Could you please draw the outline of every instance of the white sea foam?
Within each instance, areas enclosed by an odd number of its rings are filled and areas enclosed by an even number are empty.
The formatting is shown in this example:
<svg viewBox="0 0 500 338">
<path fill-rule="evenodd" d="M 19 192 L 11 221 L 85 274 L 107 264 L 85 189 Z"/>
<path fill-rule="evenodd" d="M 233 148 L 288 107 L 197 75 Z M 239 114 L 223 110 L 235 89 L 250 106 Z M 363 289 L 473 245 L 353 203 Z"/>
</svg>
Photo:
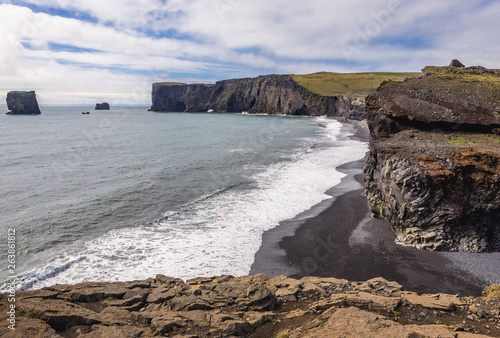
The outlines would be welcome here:
<svg viewBox="0 0 500 338">
<path fill-rule="evenodd" d="M 367 143 L 348 139 L 347 135 L 341 133 L 342 125 L 337 121 L 321 120 L 324 128 L 315 141 L 319 145 L 308 152 L 296 154 L 294 161 L 285 161 L 272 165 L 252 178 L 254 189 L 232 188 L 205 199 L 200 199 L 179 211 L 167 213 L 165 219 L 154 224 L 111 231 L 97 239 L 86 243 L 78 252 L 63 254 L 44 268 L 34 271 L 24 282 L 27 287 L 39 280 L 32 286 L 36 288 L 59 283 L 74 283 L 86 281 L 119 281 L 148 278 L 159 273 L 186 279 L 197 276 L 209 276 L 225 274 L 243 275 L 249 272 L 255 254 L 260 246 L 263 232 L 276 226 L 282 221 L 293 217 L 328 198 L 326 191 L 339 183 L 344 175 L 335 169 L 342 164 L 363 158 L 367 150 Z"/>
</svg>

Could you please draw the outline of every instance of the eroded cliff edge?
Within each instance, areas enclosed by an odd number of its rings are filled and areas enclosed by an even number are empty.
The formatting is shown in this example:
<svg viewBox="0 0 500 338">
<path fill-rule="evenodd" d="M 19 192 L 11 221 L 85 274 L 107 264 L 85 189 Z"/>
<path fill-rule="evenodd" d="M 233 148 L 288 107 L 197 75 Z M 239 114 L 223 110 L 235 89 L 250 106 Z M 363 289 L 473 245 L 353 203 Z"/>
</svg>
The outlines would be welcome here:
<svg viewBox="0 0 500 338">
<path fill-rule="evenodd" d="M 373 216 L 387 218 L 397 235 L 399 243 L 423 249 L 479 252 L 500 250 L 500 135 L 500 70 L 492 70 L 479 67 L 425 67 L 420 78 L 409 79 L 404 82 L 384 84 L 373 94 L 366 98 L 368 120 L 370 131 L 370 152 L 365 167 L 365 179 L 366 193 Z"/>
<path fill-rule="evenodd" d="M 205 112 L 211 110 L 218 112 L 243 112 L 265 114 L 303 115 L 317 116 L 321 115 L 350 117 L 356 119 L 364 119 L 364 112 L 346 96 L 326 96 L 317 94 L 301 86 L 290 75 L 267 75 L 254 78 L 235 79 L 220 81 L 214 84 L 153 83 L 151 111 L 190 112 Z"/>
</svg>

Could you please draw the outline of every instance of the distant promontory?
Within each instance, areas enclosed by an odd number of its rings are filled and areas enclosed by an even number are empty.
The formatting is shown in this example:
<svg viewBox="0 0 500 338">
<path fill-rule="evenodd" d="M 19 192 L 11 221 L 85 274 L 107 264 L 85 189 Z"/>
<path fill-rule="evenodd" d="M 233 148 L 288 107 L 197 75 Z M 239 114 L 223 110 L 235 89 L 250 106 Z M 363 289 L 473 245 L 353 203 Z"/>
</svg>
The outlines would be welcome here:
<svg viewBox="0 0 500 338">
<path fill-rule="evenodd" d="M 221 112 L 243 112 L 264 114 L 307 115 L 315 116 L 320 115 L 339 116 L 339 106 L 350 104 L 344 98 L 333 96 L 325 96 L 317 94 L 301 86 L 288 75 L 266 75 L 253 78 L 236 79 L 220 81 L 215 84 L 197 84 L 157 83 L 153 84 L 151 111 L 191 112 L 204 112 L 208 111 Z"/>
<path fill-rule="evenodd" d="M 36 97 L 35 91 L 12 91 L 8 92 L 6 100 L 9 111 L 7 114 L 10 115 L 36 115 L 41 114 Z"/>
</svg>

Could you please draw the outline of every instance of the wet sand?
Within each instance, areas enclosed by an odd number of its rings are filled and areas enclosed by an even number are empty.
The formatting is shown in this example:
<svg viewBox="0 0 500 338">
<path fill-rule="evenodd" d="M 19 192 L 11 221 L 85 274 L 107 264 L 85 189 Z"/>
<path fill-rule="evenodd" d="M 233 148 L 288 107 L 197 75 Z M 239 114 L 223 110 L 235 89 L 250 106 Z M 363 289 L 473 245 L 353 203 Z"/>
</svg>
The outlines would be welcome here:
<svg viewBox="0 0 500 338">
<path fill-rule="evenodd" d="M 397 245 L 394 241 L 396 237 L 386 220 L 375 219 L 371 217 L 366 199 L 362 194 L 364 190 L 362 176 L 364 160 L 345 164 L 337 169 L 347 174 L 339 185 L 331 189 L 328 194 L 333 197 L 292 219 L 282 222 L 279 226 L 264 233 L 262 246 L 256 254 L 250 274 L 264 273 L 271 277 L 279 275 L 285 275 L 297 278 L 313 276 L 344 278 L 353 281 L 361 281 L 380 276 L 400 283 L 407 290 L 423 293 L 435 293 L 439 292 L 466 295 L 479 295 L 484 287 L 494 282 L 500 282 L 500 254 L 447 253 L 423 251 L 414 248 Z M 367 131 L 351 126 L 345 128 L 354 128 L 354 138 L 367 140 Z M 478 267 L 478 261 L 483 265 Z"/>
</svg>

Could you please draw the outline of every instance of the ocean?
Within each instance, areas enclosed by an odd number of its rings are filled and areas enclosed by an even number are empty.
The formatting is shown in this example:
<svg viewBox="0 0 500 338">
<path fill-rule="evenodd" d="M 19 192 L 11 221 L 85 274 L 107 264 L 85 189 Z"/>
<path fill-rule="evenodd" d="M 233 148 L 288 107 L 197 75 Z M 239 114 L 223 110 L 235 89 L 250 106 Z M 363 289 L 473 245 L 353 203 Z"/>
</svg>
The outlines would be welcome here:
<svg viewBox="0 0 500 338">
<path fill-rule="evenodd" d="M 123 107 L 105 111 L 94 111 L 86 107 L 45 107 L 39 116 L 10 116 L 0 113 L 0 196 L 2 203 L 0 219 L 0 251 L 7 256 L 9 228 L 15 232 L 17 254 L 14 271 L 10 271 L 6 263 L 0 267 L 0 291 L 6 291 L 8 281 L 15 275 L 20 289 L 31 289 L 61 283 L 75 283 L 89 281 L 123 281 L 148 278 L 160 274 L 186 279 L 198 276 L 233 275 L 248 275 L 255 255 L 261 244 L 263 232 L 331 197 L 325 192 L 339 183 L 344 174 L 335 169 L 340 165 L 363 158 L 368 148 L 367 143 L 350 139 L 347 129 L 339 121 L 321 118 L 202 113 L 149 113 L 146 107 Z M 82 111 L 90 111 L 90 115 L 81 115 Z"/>
</svg>

